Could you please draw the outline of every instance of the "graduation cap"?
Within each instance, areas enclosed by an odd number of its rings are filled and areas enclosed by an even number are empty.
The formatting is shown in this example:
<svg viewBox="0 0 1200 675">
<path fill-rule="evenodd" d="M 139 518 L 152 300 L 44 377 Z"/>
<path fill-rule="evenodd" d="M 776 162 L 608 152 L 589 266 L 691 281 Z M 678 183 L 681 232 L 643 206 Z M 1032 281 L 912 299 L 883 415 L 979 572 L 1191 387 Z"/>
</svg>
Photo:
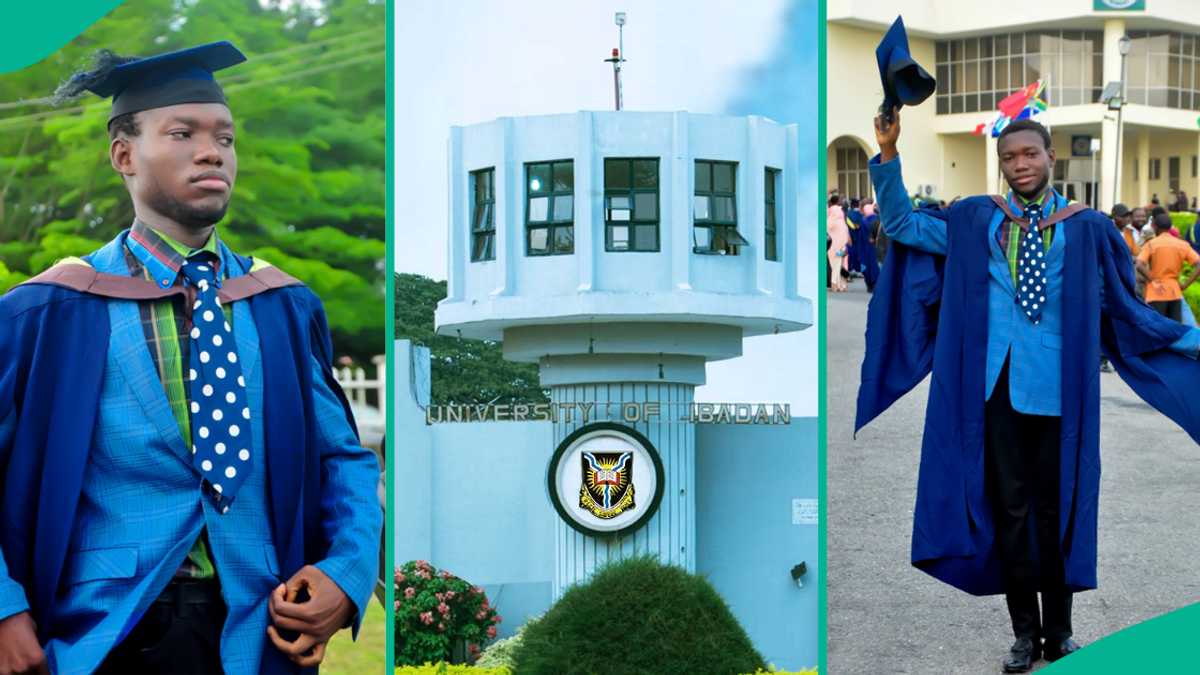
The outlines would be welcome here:
<svg viewBox="0 0 1200 675">
<path fill-rule="evenodd" d="M 82 74 L 92 79 L 83 84 L 83 88 L 103 98 L 113 97 L 109 121 L 121 115 L 185 103 L 227 103 L 223 91 L 213 76 L 214 72 L 243 62 L 247 58 L 229 41 L 221 41 L 145 58 L 125 61 L 104 71 Z"/>
<path fill-rule="evenodd" d="M 936 80 L 911 57 L 907 35 L 902 18 L 898 16 L 881 41 L 876 50 L 877 61 L 884 92 L 884 98 L 880 111 L 888 121 L 892 121 L 891 110 L 905 105 L 915 106 L 923 102 L 936 90 Z"/>
</svg>

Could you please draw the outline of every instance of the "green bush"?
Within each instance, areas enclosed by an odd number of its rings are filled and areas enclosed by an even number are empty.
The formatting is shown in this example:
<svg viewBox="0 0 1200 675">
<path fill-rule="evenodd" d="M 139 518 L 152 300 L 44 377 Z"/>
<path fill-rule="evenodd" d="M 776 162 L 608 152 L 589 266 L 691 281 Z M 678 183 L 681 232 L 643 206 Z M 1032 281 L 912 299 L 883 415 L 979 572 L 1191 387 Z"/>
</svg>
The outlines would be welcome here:
<svg viewBox="0 0 1200 675">
<path fill-rule="evenodd" d="M 1172 212 L 1170 215 L 1172 223 L 1178 230 L 1181 236 L 1186 240 L 1190 230 L 1195 223 L 1197 218 L 1197 214 L 1193 212 Z"/>
<path fill-rule="evenodd" d="M 400 666 L 395 669 L 394 675 L 512 675 L 512 671 L 506 668 L 484 668 L 467 665 L 449 665 L 444 662 L 439 662 L 435 664 L 428 663 L 418 666 Z"/>
<path fill-rule="evenodd" d="M 760 670 L 767 666 L 721 597 L 706 579 L 646 556 L 613 563 L 598 570 L 591 580 L 568 589 L 540 620 L 528 626 L 514 655 L 515 671 L 521 675 L 560 675 L 602 673 L 613 675 L 629 673 L 732 675 Z"/>
<path fill-rule="evenodd" d="M 539 619 L 535 617 L 520 627 L 514 635 L 494 642 L 486 648 L 475 662 L 476 667 L 487 668 L 503 668 L 511 670 L 515 667 L 514 655 L 523 642 L 524 632 Z"/>
</svg>

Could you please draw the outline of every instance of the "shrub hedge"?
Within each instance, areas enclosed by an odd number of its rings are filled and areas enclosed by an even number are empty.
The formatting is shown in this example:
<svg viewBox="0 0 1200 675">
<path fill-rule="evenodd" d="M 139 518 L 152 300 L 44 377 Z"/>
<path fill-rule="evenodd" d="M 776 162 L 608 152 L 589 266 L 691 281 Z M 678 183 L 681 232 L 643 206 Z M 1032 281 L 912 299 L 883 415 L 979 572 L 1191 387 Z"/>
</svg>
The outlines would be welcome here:
<svg viewBox="0 0 1200 675">
<path fill-rule="evenodd" d="M 564 675 L 602 673 L 610 675 L 629 673 L 733 675 L 761 670 L 767 666 L 721 597 L 706 579 L 648 556 L 629 559 L 604 566 L 587 582 L 571 587 L 538 621 L 527 627 L 513 656 L 516 674 L 525 675 Z"/>
</svg>

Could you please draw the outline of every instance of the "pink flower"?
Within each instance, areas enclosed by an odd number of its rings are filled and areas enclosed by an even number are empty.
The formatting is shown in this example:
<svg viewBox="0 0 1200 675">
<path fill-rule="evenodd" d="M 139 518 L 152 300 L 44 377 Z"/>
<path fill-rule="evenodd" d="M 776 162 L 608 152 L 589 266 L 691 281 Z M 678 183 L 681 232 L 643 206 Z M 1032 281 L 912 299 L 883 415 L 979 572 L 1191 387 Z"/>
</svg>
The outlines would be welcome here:
<svg viewBox="0 0 1200 675">
<path fill-rule="evenodd" d="M 480 651 L 479 645 L 473 643 L 468 645 L 468 648 L 471 654 L 478 654 Z"/>
<path fill-rule="evenodd" d="M 395 583 L 402 583 L 406 580 L 406 576 L 400 571 L 395 572 Z"/>
<path fill-rule="evenodd" d="M 442 570 L 439 575 L 444 579 L 448 579 L 452 577 L 452 574 L 450 573 L 446 570 Z"/>
<path fill-rule="evenodd" d="M 497 615 L 493 615 L 492 620 L 491 618 L 492 623 L 496 624 L 500 623 L 502 619 L 501 619 L 500 615 L 496 614 Z"/>
<path fill-rule="evenodd" d="M 428 625 L 433 623 L 433 618 L 431 610 L 426 612 L 420 613 L 419 617 L 422 622 Z"/>
<path fill-rule="evenodd" d="M 481 610 L 475 614 L 477 620 L 483 620 L 486 616 L 487 613 L 486 610 Z"/>
<path fill-rule="evenodd" d="M 445 599 L 450 600 L 452 600 L 455 596 L 456 598 L 456 593 L 453 591 L 447 591 L 445 594 Z"/>
<path fill-rule="evenodd" d="M 441 632 L 445 630 L 445 625 L 439 621 L 438 626 L 438 631 Z"/>
<path fill-rule="evenodd" d="M 476 595 L 479 595 L 483 593 L 483 589 L 478 586 L 474 586 L 471 588 L 471 592 Z"/>
<path fill-rule="evenodd" d="M 440 613 L 444 615 L 448 613 L 451 608 L 443 602 L 438 605 L 437 608 Z"/>
<path fill-rule="evenodd" d="M 410 586 L 404 590 L 404 594 L 406 599 L 410 599 L 414 597 L 415 593 L 415 588 Z"/>
<path fill-rule="evenodd" d="M 488 638 L 496 638 L 497 630 L 495 626 L 490 626 L 487 631 Z"/>
<path fill-rule="evenodd" d="M 435 598 L 440 601 L 439 602 L 443 600 L 445 594 L 441 593 L 435 593 Z"/>
<path fill-rule="evenodd" d="M 397 612 L 400 608 L 400 603 L 398 600 L 394 602 L 394 608 Z"/>
</svg>

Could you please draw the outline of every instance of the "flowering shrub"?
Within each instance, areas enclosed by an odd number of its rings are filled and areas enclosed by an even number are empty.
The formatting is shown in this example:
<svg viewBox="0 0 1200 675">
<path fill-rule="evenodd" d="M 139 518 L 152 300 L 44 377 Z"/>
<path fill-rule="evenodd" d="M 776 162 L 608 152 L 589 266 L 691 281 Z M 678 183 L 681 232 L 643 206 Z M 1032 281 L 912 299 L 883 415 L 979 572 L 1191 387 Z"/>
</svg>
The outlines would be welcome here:
<svg viewBox="0 0 1200 675">
<path fill-rule="evenodd" d="M 439 571 L 426 561 L 416 559 L 396 568 L 394 572 L 395 600 L 395 665 L 402 666 L 465 660 L 461 655 L 455 656 L 455 650 L 465 648 L 466 658 L 473 661 L 480 653 L 482 642 L 495 637 L 501 618 L 490 605 L 483 590 L 443 570 Z"/>
</svg>

